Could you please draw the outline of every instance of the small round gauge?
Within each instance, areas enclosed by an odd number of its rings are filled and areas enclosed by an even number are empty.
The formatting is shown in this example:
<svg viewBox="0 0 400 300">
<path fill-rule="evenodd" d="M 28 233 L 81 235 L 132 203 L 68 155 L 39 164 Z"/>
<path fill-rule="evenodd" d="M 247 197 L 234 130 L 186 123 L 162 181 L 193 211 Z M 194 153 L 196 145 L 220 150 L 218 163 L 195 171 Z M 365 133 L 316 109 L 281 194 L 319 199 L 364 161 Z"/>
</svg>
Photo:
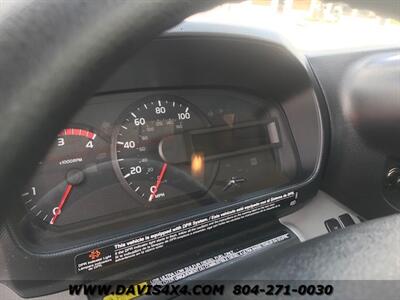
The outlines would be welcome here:
<svg viewBox="0 0 400 300">
<path fill-rule="evenodd" d="M 156 204 L 169 203 L 173 200 L 195 198 L 207 192 L 214 178 L 217 165 L 216 161 L 206 162 L 201 153 L 194 153 L 190 147 L 190 135 L 191 131 L 209 127 L 207 119 L 198 111 L 184 100 L 176 96 L 164 95 L 146 97 L 141 101 L 127 108 L 120 118 L 113 136 L 112 145 L 112 154 L 114 166 L 118 177 L 128 192 L 141 201 L 148 204 Z"/>
<path fill-rule="evenodd" d="M 26 207 L 34 216 L 51 225 L 61 223 L 64 216 L 63 212 L 68 206 L 70 200 L 83 192 L 85 184 L 88 174 L 96 169 L 96 147 L 97 143 L 96 134 L 92 131 L 80 128 L 68 128 L 60 132 L 55 143 L 46 157 L 43 161 L 39 163 L 39 167 L 34 177 L 25 191 L 21 195 L 22 199 Z"/>
</svg>

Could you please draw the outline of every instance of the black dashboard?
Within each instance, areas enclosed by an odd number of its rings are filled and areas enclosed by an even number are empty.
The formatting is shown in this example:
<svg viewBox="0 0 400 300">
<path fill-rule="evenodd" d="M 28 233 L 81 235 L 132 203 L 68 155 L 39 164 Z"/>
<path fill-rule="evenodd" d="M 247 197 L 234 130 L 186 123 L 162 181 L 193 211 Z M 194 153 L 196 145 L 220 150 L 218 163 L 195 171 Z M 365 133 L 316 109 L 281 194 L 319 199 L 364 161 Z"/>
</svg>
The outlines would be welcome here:
<svg viewBox="0 0 400 300">
<path fill-rule="evenodd" d="M 282 231 L 276 224 L 278 218 L 300 208 L 317 192 L 328 134 L 328 117 L 318 86 L 306 60 L 297 56 L 280 41 L 232 34 L 182 32 L 169 33 L 153 41 L 112 76 L 60 133 L 46 157 L 39 164 L 35 175 L 21 196 L 18 212 L 9 220 L 10 242 L 5 246 L 16 254 L 6 262 L 13 267 L 11 272 L 20 277 L 19 270 L 41 270 L 24 272 L 24 277 L 40 279 L 29 289 L 20 281 L 15 288 L 25 295 L 50 292 L 41 280 L 50 277 L 56 282 L 63 278 L 90 279 L 129 272 L 146 276 L 155 272 L 154 259 L 157 255 L 157 271 L 171 269 L 171 262 L 199 258 L 213 250 L 240 242 L 252 243 L 267 227 Z M 237 237 L 245 234 L 248 239 Z M 55 282 L 51 289 L 58 289 Z"/>
</svg>

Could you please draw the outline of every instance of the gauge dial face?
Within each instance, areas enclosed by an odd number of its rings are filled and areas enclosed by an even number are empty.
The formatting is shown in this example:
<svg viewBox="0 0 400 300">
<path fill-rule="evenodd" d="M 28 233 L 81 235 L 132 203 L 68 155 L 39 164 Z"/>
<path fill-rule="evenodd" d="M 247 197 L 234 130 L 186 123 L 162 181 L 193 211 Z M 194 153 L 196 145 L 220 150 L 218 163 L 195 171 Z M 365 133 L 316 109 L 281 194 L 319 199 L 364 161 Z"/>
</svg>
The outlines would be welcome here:
<svg viewBox="0 0 400 300">
<path fill-rule="evenodd" d="M 80 128 L 68 128 L 60 132 L 55 143 L 46 157 L 43 161 L 39 163 L 39 167 L 33 179 L 21 196 L 24 203 L 29 212 L 44 222 L 52 225 L 61 223 L 64 216 L 64 210 L 68 209 L 71 199 L 82 194 L 87 175 L 95 169 L 97 136 L 91 131 Z"/>
<path fill-rule="evenodd" d="M 128 108 L 121 116 L 113 137 L 112 148 L 113 161 L 117 175 L 128 192 L 141 201 L 149 205 L 158 205 L 180 199 L 187 199 L 202 195 L 208 191 L 215 174 L 217 162 L 205 162 L 201 153 L 188 155 L 190 146 L 187 142 L 188 133 L 192 130 L 209 127 L 208 120 L 181 98 L 172 96 L 151 96 Z"/>
</svg>

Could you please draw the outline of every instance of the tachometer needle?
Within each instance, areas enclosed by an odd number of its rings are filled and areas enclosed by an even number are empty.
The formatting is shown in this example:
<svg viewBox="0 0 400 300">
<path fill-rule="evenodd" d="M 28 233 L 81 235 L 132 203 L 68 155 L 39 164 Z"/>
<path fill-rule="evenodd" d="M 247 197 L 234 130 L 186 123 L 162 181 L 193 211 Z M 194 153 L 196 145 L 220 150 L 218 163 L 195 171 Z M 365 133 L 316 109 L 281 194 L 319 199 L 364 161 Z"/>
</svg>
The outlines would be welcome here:
<svg viewBox="0 0 400 300">
<path fill-rule="evenodd" d="M 63 207 L 72 189 L 72 185 L 71 184 L 67 184 L 66 188 L 58 205 L 58 206 L 53 209 L 53 216 L 51 220 L 50 219 L 50 224 L 54 224 L 57 218 L 61 213 Z"/>
<path fill-rule="evenodd" d="M 150 193 L 149 202 L 150 202 L 154 199 L 158 191 L 160 185 L 167 169 L 167 163 L 163 163 L 162 168 L 159 175 L 158 175 L 156 183 L 153 190 L 152 191 L 151 195 Z"/>
</svg>

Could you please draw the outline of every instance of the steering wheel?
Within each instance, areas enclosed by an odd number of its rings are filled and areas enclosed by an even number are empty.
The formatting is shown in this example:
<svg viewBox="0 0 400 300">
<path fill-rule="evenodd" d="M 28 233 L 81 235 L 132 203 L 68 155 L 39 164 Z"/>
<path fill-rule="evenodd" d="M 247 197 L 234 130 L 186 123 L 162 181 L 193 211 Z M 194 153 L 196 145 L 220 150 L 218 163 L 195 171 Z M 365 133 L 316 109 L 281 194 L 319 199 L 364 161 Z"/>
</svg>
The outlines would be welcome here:
<svg viewBox="0 0 400 300">
<path fill-rule="evenodd" d="M 81 0 L 21 0 L 1 3 L 0 12 L 0 150 L 0 192 L 2 196 L 0 203 L 1 221 L 9 213 L 23 186 L 34 172 L 36 164 L 44 155 L 59 131 L 109 75 L 149 41 L 167 29 L 177 24 L 190 15 L 226 1 L 218 0 L 203 0 L 199 1 L 183 0 L 103 0 L 99 1 Z M 393 216 L 365 223 L 306 243 L 297 248 L 285 251 L 267 258 L 262 253 L 251 257 L 253 267 L 249 269 L 239 264 L 239 269 L 231 264 L 229 276 L 235 274 L 242 278 L 290 278 L 341 279 L 345 278 L 382 279 L 400 279 L 400 216 Z"/>
</svg>

